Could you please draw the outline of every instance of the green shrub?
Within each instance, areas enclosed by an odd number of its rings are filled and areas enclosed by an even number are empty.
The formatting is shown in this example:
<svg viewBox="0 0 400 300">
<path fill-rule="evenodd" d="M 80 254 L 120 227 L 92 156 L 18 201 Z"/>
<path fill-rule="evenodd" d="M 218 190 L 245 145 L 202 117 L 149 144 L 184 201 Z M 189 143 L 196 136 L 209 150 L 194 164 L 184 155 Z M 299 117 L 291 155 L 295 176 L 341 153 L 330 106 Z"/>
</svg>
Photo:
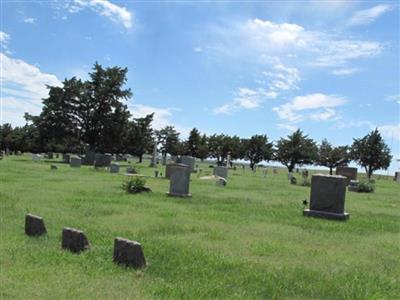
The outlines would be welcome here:
<svg viewBox="0 0 400 300">
<path fill-rule="evenodd" d="M 358 186 L 358 192 L 367 193 L 373 193 L 375 188 L 374 184 L 372 182 L 368 181 L 361 181 Z"/>
<path fill-rule="evenodd" d="M 146 181 L 143 177 L 137 176 L 132 176 L 125 181 L 122 186 L 124 190 L 128 193 L 138 193 L 150 191 L 150 189 L 146 187 L 145 188 Z"/>
</svg>

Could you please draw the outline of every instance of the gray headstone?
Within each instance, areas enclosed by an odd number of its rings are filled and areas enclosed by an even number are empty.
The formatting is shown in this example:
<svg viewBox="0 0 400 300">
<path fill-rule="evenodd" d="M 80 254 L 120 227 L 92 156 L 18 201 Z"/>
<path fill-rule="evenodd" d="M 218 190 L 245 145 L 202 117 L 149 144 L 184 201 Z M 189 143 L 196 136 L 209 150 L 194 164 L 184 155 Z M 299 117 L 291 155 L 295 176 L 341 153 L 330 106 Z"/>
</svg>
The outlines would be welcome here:
<svg viewBox="0 0 400 300">
<path fill-rule="evenodd" d="M 110 173 L 119 173 L 120 169 L 120 165 L 116 163 L 112 163 L 110 166 Z"/>
<path fill-rule="evenodd" d="M 95 161 L 96 155 L 95 151 L 92 151 L 88 149 L 87 148 L 84 159 L 84 164 L 87 165 L 93 165 Z"/>
<path fill-rule="evenodd" d="M 394 179 L 393 180 L 399 183 L 400 183 L 400 172 L 395 172 Z"/>
<path fill-rule="evenodd" d="M 311 184 L 310 209 L 303 210 L 303 215 L 331 219 L 345 220 L 349 218 L 349 214 L 344 211 L 345 206 L 346 186 L 346 177 L 342 176 L 335 176 L 319 174 L 312 175 Z"/>
<path fill-rule="evenodd" d="M 64 163 L 69 163 L 70 159 L 70 155 L 65 153 L 62 154 L 62 159 Z"/>
<path fill-rule="evenodd" d="M 70 167 L 81 167 L 82 159 L 79 157 L 75 156 L 71 156 L 70 159 Z"/>
<path fill-rule="evenodd" d="M 181 156 L 180 159 L 180 163 L 184 164 L 189 166 L 190 172 L 194 172 L 195 170 L 195 158 L 191 156 Z"/>
<path fill-rule="evenodd" d="M 216 185 L 222 187 L 226 186 L 227 182 L 227 180 L 225 178 L 221 177 L 219 177 L 216 182 Z"/>
<path fill-rule="evenodd" d="M 359 191 L 359 181 L 357 180 L 350 180 L 349 186 L 348 187 L 348 191 L 357 192 Z"/>
<path fill-rule="evenodd" d="M 172 196 L 185 197 L 190 197 L 189 191 L 190 179 L 190 173 L 191 175 L 190 169 L 187 165 L 183 164 L 173 164 L 171 165 L 170 176 L 170 187 L 168 195 Z"/>
<path fill-rule="evenodd" d="M 78 253 L 85 250 L 89 248 L 89 243 L 87 238 L 84 232 L 72 228 L 64 227 L 62 233 L 62 248 L 70 251 L 76 253 Z"/>
<path fill-rule="evenodd" d="M 29 236 L 39 236 L 44 234 L 47 232 L 46 229 L 43 219 L 39 216 L 27 213 L 25 217 L 25 233 Z"/>
<path fill-rule="evenodd" d="M 126 173 L 129 174 L 136 174 L 137 173 L 135 169 L 133 168 L 135 167 L 130 166 L 128 168 L 127 166 Z"/>
<path fill-rule="evenodd" d="M 111 163 L 111 154 L 104 154 L 96 153 L 95 158 L 94 165 L 96 168 L 109 167 Z"/>
<path fill-rule="evenodd" d="M 160 171 L 156 170 L 154 172 L 155 178 L 158 178 L 159 172 Z"/>
<path fill-rule="evenodd" d="M 274 174 L 277 174 L 278 172 L 276 168 L 274 168 L 273 171 Z"/>
<path fill-rule="evenodd" d="M 223 166 L 216 166 L 213 171 L 213 175 L 224 178 L 225 179 L 227 179 L 228 175 L 228 168 Z"/>
<path fill-rule="evenodd" d="M 38 154 L 32 154 L 32 159 L 34 162 L 38 162 L 42 160 L 42 155 Z"/>
<path fill-rule="evenodd" d="M 154 144 L 152 156 L 150 164 L 150 167 L 155 167 L 157 163 L 157 143 L 155 142 Z"/>
<path fill-rule="evenodd" d="M 48 160 L 49 159 L 53 159 L 53 152 L 48 152 L 47 155 Z"/>
<path fill-rule="evenodd" d="M 142 248 L 141 244 L 137 242 L 117 237 L 114 241 L 114 247 L 113 260 L 115 263 L 136 268 L 140 268 L 146 266 L 146 262 Z"/>
<path fill-rule="evenodd" d="M 292 185 L 296 185 L 297 183 L 297 178 L 294 176 L 293 175 L 290 179 L 290 182 Z"/>
<path fill-rule="evenodd" d="M 58 169 L 56 165 L 52 164 L 51 164 L 50 168 L 51 166 L 51 170 L 57 170 Z"/>
<path fill-rule="evenodd" d="M 357 180 L 357 168 L 350 167 L 344 166 L 338 166 L 336 169 L 336 175 L 339 175 L 344 176 L 347 178 L 346 181 L 346 185 L 348 185 L 351 179 L 352 180 Z"/>
<path fill-rule="evenodd" d="M 165 178 L 170 179 L 170 175 L 172 170 L 172 167 L 178 163 L 170 163 L 166 165 L 165 170 Z"/>
</svg>

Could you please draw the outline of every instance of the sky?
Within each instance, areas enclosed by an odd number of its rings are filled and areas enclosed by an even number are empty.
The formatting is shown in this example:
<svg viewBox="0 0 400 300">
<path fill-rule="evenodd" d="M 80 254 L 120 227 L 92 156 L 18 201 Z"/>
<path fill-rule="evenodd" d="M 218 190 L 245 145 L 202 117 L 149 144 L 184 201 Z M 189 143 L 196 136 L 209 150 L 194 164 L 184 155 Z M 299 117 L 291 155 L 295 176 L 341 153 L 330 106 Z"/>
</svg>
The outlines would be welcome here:
<svg viewBox="0 0 400 300">
<path fill-rule="evenodd" d="M 46 85 L 57 86 L 66 78 L 77 77 L 86 79 L 94 63 L 128 68 L 126 88 L 132 88 L 133 96 L 127 103 L 134 118 L 155 112 L 154 128 L 174 125 L 185 139 L 193 126 L 206 134 L 221 133 L 246 137 L 256 134 L 266 134 L 273 142 L 299 128 L 318 142 L 325 138 L 335 145 L 349 145 L 375 128 L 379 129 L 395 157 L 389 171 L 397 170 L 400 166 L 395 160 L 400 158 L 400 5 L 397 1 L 148 1 L 83 0 L 61 1 L 15 1 L 1 0 L 0 52 L 0 84 L 1 90 L 0 123 L 10 123 L 14 126 L 24 125 L 23 113 L 40 114 L 42 99 L 48 96 Z"/>
</svg>

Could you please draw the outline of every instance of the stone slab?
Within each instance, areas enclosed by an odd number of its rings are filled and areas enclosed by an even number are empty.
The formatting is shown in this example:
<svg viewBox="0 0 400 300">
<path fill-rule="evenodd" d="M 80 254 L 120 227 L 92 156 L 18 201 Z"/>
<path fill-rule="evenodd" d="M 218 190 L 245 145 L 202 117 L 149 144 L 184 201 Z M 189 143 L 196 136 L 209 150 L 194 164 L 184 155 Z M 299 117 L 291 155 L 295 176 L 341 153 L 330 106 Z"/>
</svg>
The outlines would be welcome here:
<svg viewBox="0 0 400 300">
<path fill-rule="evenodd" d="M 323 211 L 319 211 L 307 209 L 304 209 L 303 212 L 303 216 L 313 217 L 326 219 L 337 220 L 345 220 L 349 219 L 350 215 L 347 213 L 346 212 L 342 213 L 334 213 Z"/>
<path fill-rule="evenodd" d="M 47 233 L 43 218 L 39 216 L 28 213 L 25 217 L 25 233 L 29 236 L 39 236 Z"/>
<path fill-rule="evenodd" d="M 144 254 L 142 248 L 141 243 L 118 237 L 114 241 L 114 245 L 113 260 L 115 263 L 136 268 L 146 267 L 146 262 Z"/>
<path fill-rule="evenodd" d="M 70 251 L 74 253 L 79 253 L 88 249 L 89 249 L 90 246 L 87 238 L 83 231 L 67 227 L 64 227 L 62 233 L 62 248 Z"/>
</svg>

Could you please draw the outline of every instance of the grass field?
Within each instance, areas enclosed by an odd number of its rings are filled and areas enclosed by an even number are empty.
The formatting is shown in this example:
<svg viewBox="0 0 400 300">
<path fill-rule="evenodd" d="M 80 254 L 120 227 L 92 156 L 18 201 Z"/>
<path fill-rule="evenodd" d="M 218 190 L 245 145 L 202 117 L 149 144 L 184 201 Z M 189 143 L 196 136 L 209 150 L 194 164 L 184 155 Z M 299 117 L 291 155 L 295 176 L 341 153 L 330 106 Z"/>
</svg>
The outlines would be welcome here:
<svg viewBox="0 0 400 300">
<path fill-rule="evenodd" d="M 285 169 L 275 176 L 270 172 L 265 179 L 260 172 L 255 175 L 248 170 L 230 171 L 228 184 L 225 188 L 217 187 L 213 181 L 201 180 L 192 174 L 191 192 L 193 196 L 185 199 L 166 197 L 170 181 L 148 177 L 147 184 L 154 192 L 128 196 L 121 188 L 125 175 L 111 174 L 104 170 L 96 171 L 92 167 L 72 168 L 64 164 L 58 164 L 58 171 L 50 171 L 50 162 L 33 163 L 29 156 L 12 156 L 0 161 L 0 208 L 1 212 L 0 267 L 0 299 L 111 299 L 213 299 L 400 299 L 400 184 L 383 177 L 376 180 L 376 191 L 372 194 L 347 193 L 345 210 L 351 214 L 349 222 L 342 222 L 302 217 L 302 200 L 309 197 L 309 187 L 293 186 L 288 183 Z M 142 242 L 148 266 L 138 271 L 116 265 L 112 262 L 113 240 L 118 236 Z M 65 225 L 85 231 L 91 244 L 91 249 L 77 256 L 60 249 L 61 230 Z M 43 216 L 49 234 L 39 238 L 29 238 L 24 233 L 24 216 L 28 212 Z M 146 161 L 139 167 L 141 173 L 154 176 Z M 203 174 L 212 170 L 204 163 Z"/>
</svg>

